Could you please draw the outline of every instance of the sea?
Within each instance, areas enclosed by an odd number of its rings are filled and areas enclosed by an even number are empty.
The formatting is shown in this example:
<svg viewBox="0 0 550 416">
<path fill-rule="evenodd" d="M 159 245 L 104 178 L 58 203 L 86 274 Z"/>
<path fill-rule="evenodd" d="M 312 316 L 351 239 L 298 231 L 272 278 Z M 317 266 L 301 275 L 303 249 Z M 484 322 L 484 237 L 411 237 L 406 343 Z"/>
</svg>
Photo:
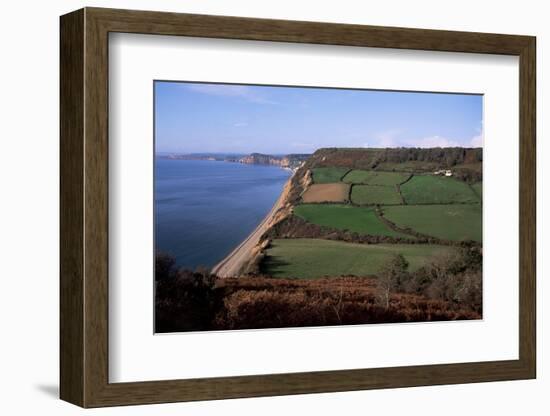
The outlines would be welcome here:
<svg viewBox="0 0 550 416">
<path fill-rule="evenodd" d="M 280 195 L 286 182 L 291 175 L 291 171 L 275 166 L 244 164 L 231 162 L 200 160 L 177 160 L 156 158 L 155 165 L 155 250 L 174 256 L 178 266 L 192 270 L 201 267 L 211 268 L 226 256 L 250 234 L 269 212 Z"/>
</svg>

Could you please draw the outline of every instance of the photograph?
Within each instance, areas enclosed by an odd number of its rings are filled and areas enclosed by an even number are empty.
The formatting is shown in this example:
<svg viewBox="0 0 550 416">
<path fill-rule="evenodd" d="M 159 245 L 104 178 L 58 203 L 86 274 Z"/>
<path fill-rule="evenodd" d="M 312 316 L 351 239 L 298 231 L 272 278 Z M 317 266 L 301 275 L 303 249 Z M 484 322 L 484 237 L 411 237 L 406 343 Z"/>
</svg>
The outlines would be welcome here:
<svg viewBox="0 0 550 416">
<path fill-rule="evenodd" d="M 301 86 L 258 85 L 166 80 L 154 80 L 154 92 L 154 317 L 155 333 L 235 330 L 469 320 L 483 319 L 483 209 L 483 94 L 401 91 Z"/>
<path fill-rule="evenodd" d="M 13 294 L 38 294 L 21 307 L 21 296 L 8 296 L 10 312 L 29 316 L 14 325 L 33 337 L 14 344 L 33 345 L 46 330 L 40 362 L 47 366 L 13 365 L 12 377 L 33 382 L 35 392 L 59 397 L 59 409 L 256 403 L 252 413 L 281 413 L 277 400 L 329 413 L 363 406 L 341 404 L 341 396 L 369 399 L 369 408 L 387 410 L 389 394 L 402 412 L 439 415 L 447 403 L 458 403 L 457 414 L 471 413 L 471 407 L 501 414 L 528 403 L 540 407 L 540 46 L 549 27 L 534 7 L 517 7 L 497 22 L 493 9 L 431 14 L 419 7 L 354 10 L 335 4 L 328 20 L 326 11 L 293 3 L 292 11 L 154 6 L 134 10 L 67 5 L 65 10 L 39 14 L 46 34 L 59 18 L 58 34 L 36 37 L 36 32 L 15 31 L 33 45 L 49 38 L 59 58 L 49 70 L 35 71 L 37 61 L 48 47 L 19 55 L 37 75 L 56 79 L 35 83 L 60 105 L 40 105 L 54 125 L 30 117 L 21 85 L 12 81 L 16 98 L 7 101 L 22 109 L 21 122 L 13 124 L 17 133 L 36 139 L 34 161 L 28 140 L 7 140 L 13 179 L 5 175 L 22 196 L 11 199 L 16 211 L 29 207 L 22 227 L 6 214 L 14 228 L 11 244 L 20 254 L 8 281 L 29 283 L 19 278 L 33 240 L 38 264 L 50 264 L 56 282 L 43 280 L 44 290 L 8 290 Z M 16 403 L 35 403 L 26 387 L 13 397 Z M 426 389 L 438 391 L 439 402 L 426 410 Z M 478 395 L 470 400 L 454 400 L 470 384 Z M 55 186 L 36 186 L 49 170 Z M 57 244 L 42 244 L 45 225 Z M 51 222 L 40 205 L 51 197 Z M 28 129 L 59 135 L 57 148 L 54 139 Z"/>
</svg>

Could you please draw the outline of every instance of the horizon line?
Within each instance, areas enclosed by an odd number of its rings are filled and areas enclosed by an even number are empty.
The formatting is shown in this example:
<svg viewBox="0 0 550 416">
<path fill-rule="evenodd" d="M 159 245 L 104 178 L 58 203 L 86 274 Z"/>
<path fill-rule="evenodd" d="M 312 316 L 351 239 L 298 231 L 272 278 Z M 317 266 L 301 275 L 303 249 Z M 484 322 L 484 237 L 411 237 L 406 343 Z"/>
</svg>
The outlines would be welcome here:
<svg viewBox="0 0 550 416">
<path fill-rule="evenodd" d="M 365 150 L 380 150 L 403 149 L 419 149 L 423 150 L 434 149 L 483 149 L 482 146 L 475 147 L 461 146 L 454 146 L 440 147 L 442 146 L 428 147 L 401 146 L 397 147 L 321 147 L 311 152 L 298 152 L 294 151 L 288 152 L 269 152 L 269 153 L 257 151 L 244 151 L 240 152 L 226 151 L 193 151 L 189 152 L 181 151 L 164 151 L 166 150 L 159 151 L 155 150 L 154 154 L 161 154 L 159 153 L 170 154 L 190 155 L 203 154 L 231 154 L 235 155 L 250 154 L 277 155 L 302 154 L 313 154 L 319 150 L 328 149 L 342 149 Z"/>
</svg>

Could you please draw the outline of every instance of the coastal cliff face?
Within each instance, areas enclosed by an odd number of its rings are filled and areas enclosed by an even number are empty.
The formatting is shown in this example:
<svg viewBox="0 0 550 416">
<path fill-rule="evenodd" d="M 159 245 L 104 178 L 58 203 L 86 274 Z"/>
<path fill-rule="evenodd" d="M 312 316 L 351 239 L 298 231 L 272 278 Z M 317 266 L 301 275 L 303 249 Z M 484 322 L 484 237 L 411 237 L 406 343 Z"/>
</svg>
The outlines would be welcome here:
<svg viewBox="0 0 550 416">
<path fill-rule="evenodd" d="M 290 159 L 287 157 L 278 157 L 264 154 L 256 153 L 240 158 L 239 161 L 240 163 L 249 164 L 253 164 L 274 165 L 284 167 L 288 167 L 290 164 Z"/>
<path fill-rule="evenodd" d="M 284 187 L 280 197 L 277 202 L 278 208 L 271 212 L 263 225 L 263 230 L 256 243 L 251 249 L 247 259 L 243 264 L 240 270 L 240 275 L 257 275 L 260 271 L 260 267 L 265 255 L 265 251 L 268 247 L 270 243 L 270 239 L 268 237 L 270 230 L 277 224 L 284 221 L 291 216 L 293 206 L 290 201 L 289 197 L 292 186 L 292 176 L 287 182 Z"/>
<path fill-rule="evenodd" d="M 312 155 L 308 154 L 269 155 L 269 154 L 254 153 L 247 155 L 206 154 L 205 154 L 169 154 L 158 156 L 161 158 L 175 160 L 197 160 L 220 161 L 247 164 L 270 165 L 278 166 L 284 168 L 296 169 Z"/>
<path fill-rule="evenodd" d="M 295 170 L 301 166 L 312 155 L 306 154 L 292 154 L 281 156 L 277 156 L 257 153 L 253 153 L 238 159 L 238 162 L 245 164 L 249 164 L 272 165 Z"/>
<path fill-rule="evenodd" d="M 309 160 L 301 162 L 287 182 L 284 187 L 279 200 L 278 199 L 279 208 L 270 214 L 266 224 L 265 230 L 250 253 L 249 259 L 240 270 L 242 275 L 256 275 L 260 274 L 261 264 L 265 256 L 265 251 L 270 245 L 272 230 L 280 224 L 285 223 L 288 219 L 292 217 L 293 208 L 307 188 L 312 184 L 313 180 Z"/>
</svg>

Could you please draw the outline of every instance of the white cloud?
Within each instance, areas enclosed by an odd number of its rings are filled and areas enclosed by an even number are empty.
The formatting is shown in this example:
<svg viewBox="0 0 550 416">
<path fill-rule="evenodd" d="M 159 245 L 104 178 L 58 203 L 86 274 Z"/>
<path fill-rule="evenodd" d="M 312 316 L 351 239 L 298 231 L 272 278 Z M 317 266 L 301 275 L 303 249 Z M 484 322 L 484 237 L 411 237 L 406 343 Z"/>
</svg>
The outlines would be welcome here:
<svg viewBox="0 0 550 416">
<path fill-rule="evenodd" d="M 470 140 L 470 146 L 473 147 L 483 147 L 483 136 L 484 135 L 480 134 L 475 136 Z"/>
<path fill-rule="evenodd" d="M 389 148 L 400 147 L 399 143 L 397 143 L 396 139 L 391 137 L 384 137 L 380 139 L 378 139 L 377 144 L 375 147 L 382 148 Z"/>
<path fill-rule="evenodd" d="M 413 147 L 426 148 L 430 148 L 439 147 L 443 148 L 450 147 L 483 147 L 483 136 L 482 129 L 478 128 L 478 134 L 470 139 L 466 139 L 458 140 L 451 138 L 438 135 L 433 135 L 424 137 L 417 139 L 407 138 L 403 129 L 391 129 L 374 134 L 372 137 L 361 137 L 362 141 L 356 140 L 357 146 L 379 148 Z"/>
<path fill-rule="evenodd" d="M 363 142 L 362 147 L 386 148 L 407 147 L 429 148 L 438 147 L 444 148 L 447 147 L 455 147 L 468 146 L 477 147 L 481 146 L 482 138 L 481 134 L 472 138 L 471 141 L 460 141 L 447 137 L 436 135 L 428 136 L 418 139 L 402 138 L 403 130 L 397 129 L 392 129 L 375 134 L 371 140 Z"/>
<path fill-rule="evenodd" d="M 444 147 L 458 147 L 461 145 L 457 141 L 436 135 L 435 136 L 431 136 L 423 138 L 419 140 L 415 140 L 414 143 L 410 143 L 411 146 L 423 148 Z"/>
<path fill-rule="evenodd" d="M 483 131 L 483 120 L 480 121 L 480 125 L 477 129 L 478 134 L 471 138 L 469 144 L 472 147 L 483 147 L 484 138 Z"/>
<path fill-rule="evenodd" d="M 241 98 L 250 102 L 262 104 L 277 104 L 277 103 L 266 98 L 256 90 L 248 86 L 240 85 L 216 84 L 195 84 L 187 85 L 183 84 L 185 88 L 198 93 L 217 96 Z"/>
<path fill-rule="evenodd" d="M 391 129 L 386 131 L 381 132 L 373 136 L 375 140 L 373 143 L 373 147 L 382 148 L 386 148 L 397 147 L 401 146 L 397 138 L 403 131 L 399 129 Z"/>
<path fill-rule="evenodd" d="M 238 122 L 233 124 L 234 127 L 244 127 L 248 126 L 248 123 L 246 122 Z"/>
</svg>

